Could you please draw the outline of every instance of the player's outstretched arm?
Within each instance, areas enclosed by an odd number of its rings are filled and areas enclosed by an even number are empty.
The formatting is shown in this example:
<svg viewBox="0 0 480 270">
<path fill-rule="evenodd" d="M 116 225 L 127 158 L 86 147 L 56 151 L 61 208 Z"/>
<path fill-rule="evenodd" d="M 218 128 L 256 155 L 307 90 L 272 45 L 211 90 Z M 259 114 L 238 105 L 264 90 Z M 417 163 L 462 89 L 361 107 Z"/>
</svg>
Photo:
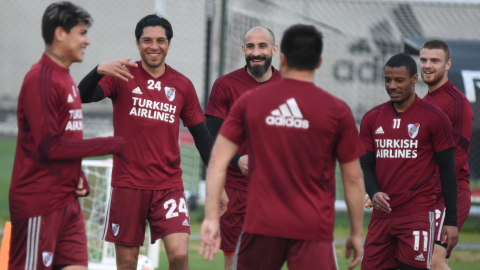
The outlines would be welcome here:
<svg viewBox="0 0 480 270">
<path fill-rule="evenodd" d="M 347 240 L 346 247 L 346 257 L 349 258 L 352 250 L 353 250 L 353 258 L 347 269 L 353 269 L 361 260 L 361 256 L 363 252 L 363 244 L 362 240 L 363 226 L 363 211 L 365 188 L 363 177 L 363 173 L 358 158 L 352 161 L 340 164 L 342 175 L 342 179 L 344 187 L 344 195 L 347 206 L 349 216 L 351 225 L 351 233 Z"/>
<path fill-rule="evenodd" d="M 219 225 L 220 212 L 219 214 L 220 207 L 219 203 L 225 182 L 227 169 L 229 161 L 234 155 L 238 149 L 238 145 L 237 145 L 223 136 L 219 135 L 213 147 L 209 163 L 206 182 L 205 216 L 201 229 L 201 237 L 202 241 L 200 249 L 200 255 L 205 254 L 205 258 L 213 261 L 214 255 L 218 252 L 220 244 Z"/>
<path fill-rule="evenodd" d="M 442 191 L 444 197 L 446 212 L 444 223 L 441 234 L 441 242 L 444 244 L 447 236 L 449 240 L 447 250 L 447 254 L 455 247 L 458 241 L 457 214 L 457 182 L 455 169 L 454 152 L 454 147 L 435 154 L 436 159 L 439 169 Z"/>
</svg>

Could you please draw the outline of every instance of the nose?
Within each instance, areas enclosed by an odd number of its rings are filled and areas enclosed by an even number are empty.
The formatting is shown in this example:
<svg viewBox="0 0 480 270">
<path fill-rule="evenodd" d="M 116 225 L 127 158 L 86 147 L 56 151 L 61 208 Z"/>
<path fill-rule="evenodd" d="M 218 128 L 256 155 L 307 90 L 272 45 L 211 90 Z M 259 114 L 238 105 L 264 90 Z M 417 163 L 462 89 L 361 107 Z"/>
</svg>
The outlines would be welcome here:
<svg viewBox="0 0 480 270">
<path fill-rule="evenodd" d="M 155 50 L 159 48 L 159 44 L 158 46 L 157 42 L 152 42 L 150 48 L 151 49 Z"/>
<path fill-rule="evenodd" d="M 258 46 L 255 46 L 252 54 L 253 56 L 257 56 L 261 55 L 261 51 Z"/>
<path fill-rule="evenodd" d="M 91 44 L 88 36 L 86 34 L 85 39 L 85 41 L 86 45 L 90 45 Z"/>
</svg>

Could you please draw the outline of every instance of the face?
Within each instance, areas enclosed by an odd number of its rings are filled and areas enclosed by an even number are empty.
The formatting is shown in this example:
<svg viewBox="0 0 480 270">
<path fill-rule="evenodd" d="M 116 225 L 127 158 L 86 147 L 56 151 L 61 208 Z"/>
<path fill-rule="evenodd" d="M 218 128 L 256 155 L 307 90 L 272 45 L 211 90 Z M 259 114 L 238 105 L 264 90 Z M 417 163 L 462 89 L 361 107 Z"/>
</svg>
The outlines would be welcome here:
<svg viewBox="0 0 480 270">
<path fill-rule="evenodd" d="M 416 73 L 412 78 L 409 72 L 405 66 L 392 68 L 387 66 L 385 69 L 385 87 L 393 103 L 402 103 L 407 100 L 413 98 L 415 95 L 415 83 L 417 82 L 418 76 Z"/>
<path fill-rule="evenodd" d="M 72 62 L 80 62 L 83 60 L 84 50 L 89 44 L 90 46 L 90 41 L 87 35 L 87 29 L 85 23 L 80 23 L 71 29 L 69 33 L 63 32 L 63 41 L 65 52 L 65 57 Z"/>
<path fill-rule="evenodd" d="M 278 50 L 278 45 L 273 45 L 273 40 L 268 30 L 261 28 L 255 28 L 250 30 L 245 37 L 245 44 L 241 47 L 245 57 L 248 70 L 253 76 L 258 78 L 263 76 L 267 72 L 271 65 L 273 55 L 277 55 L 276 54 Z"/>
<path fill-rule="evenodd" d="M 428 85 L 434 85 L 438 83 L 447 76 L 447 72 L 450 68 L 451 64 L 451 58 L 447 62 L 445 52 L 441 49 L 422 49 L 420 52 L 420 65 L 421 75 L 424 82 Z"/>
<path fill-rule="evenodd" d="M 143 28 L 143 32 L 140 38 L 137 42 L 137 47 L 139 50 L 142 59 L 145 64 L 152 68 L 156 68 L 164 64 L 165 58 L 169 50 L 170 44 L 167 38 L 165 29 L 160 26 L 150 26 Z"/>
</svg>

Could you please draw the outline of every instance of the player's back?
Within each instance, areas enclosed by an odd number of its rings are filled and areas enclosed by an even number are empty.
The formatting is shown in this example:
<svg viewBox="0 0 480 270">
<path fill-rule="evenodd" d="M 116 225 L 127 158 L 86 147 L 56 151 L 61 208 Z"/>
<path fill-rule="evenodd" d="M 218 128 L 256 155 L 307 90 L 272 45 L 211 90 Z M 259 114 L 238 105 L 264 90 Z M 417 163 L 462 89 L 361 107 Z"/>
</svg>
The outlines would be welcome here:
<svg viewBox="0 0 480 270">
<path fill-rule="evenodd" d="M 332 241 L 334 214 L 335 186 L 335 165 L 337 156 L 341 162 L 350 161 L 360 156 L 359 152 L 363 150 L 354 121 L 349 108 L 345 103 L 317 87 L 312 83 L 288 79 L 283 80 L 266 85 L 248 93 L 248 103 L 246 109 L 246 129 L 249 147 L 249 175 L 250 179 L 245 232 L 297 239 Z M 342 146 L 345 138 L 351 135 L 350 141 L 357 144 L 358 148 L 353 147 L 345 151 L 338 151 L 339 140 Z"/>
</svg>

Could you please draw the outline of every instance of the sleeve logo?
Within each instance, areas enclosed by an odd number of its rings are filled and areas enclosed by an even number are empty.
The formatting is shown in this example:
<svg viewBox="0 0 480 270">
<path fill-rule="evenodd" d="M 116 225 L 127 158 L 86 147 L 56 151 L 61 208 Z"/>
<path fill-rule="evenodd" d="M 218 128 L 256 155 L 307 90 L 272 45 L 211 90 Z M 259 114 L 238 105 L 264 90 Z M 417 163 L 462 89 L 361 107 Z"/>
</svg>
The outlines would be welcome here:
<svg viewBox="0 0 480 270">
<path fill-rule="evenodd" d="M 175 99 L 176 91 L 176 89 L 172 87 L 165 86 L 165 94 L 168 100 L 171 102 Z"/>
<path fill-rule="evenodd" d="M 414 124 L 408 124 L 408 135 L 413 139 L 418 135 L 420 124 L 418 123 Z"/>
</svg>

